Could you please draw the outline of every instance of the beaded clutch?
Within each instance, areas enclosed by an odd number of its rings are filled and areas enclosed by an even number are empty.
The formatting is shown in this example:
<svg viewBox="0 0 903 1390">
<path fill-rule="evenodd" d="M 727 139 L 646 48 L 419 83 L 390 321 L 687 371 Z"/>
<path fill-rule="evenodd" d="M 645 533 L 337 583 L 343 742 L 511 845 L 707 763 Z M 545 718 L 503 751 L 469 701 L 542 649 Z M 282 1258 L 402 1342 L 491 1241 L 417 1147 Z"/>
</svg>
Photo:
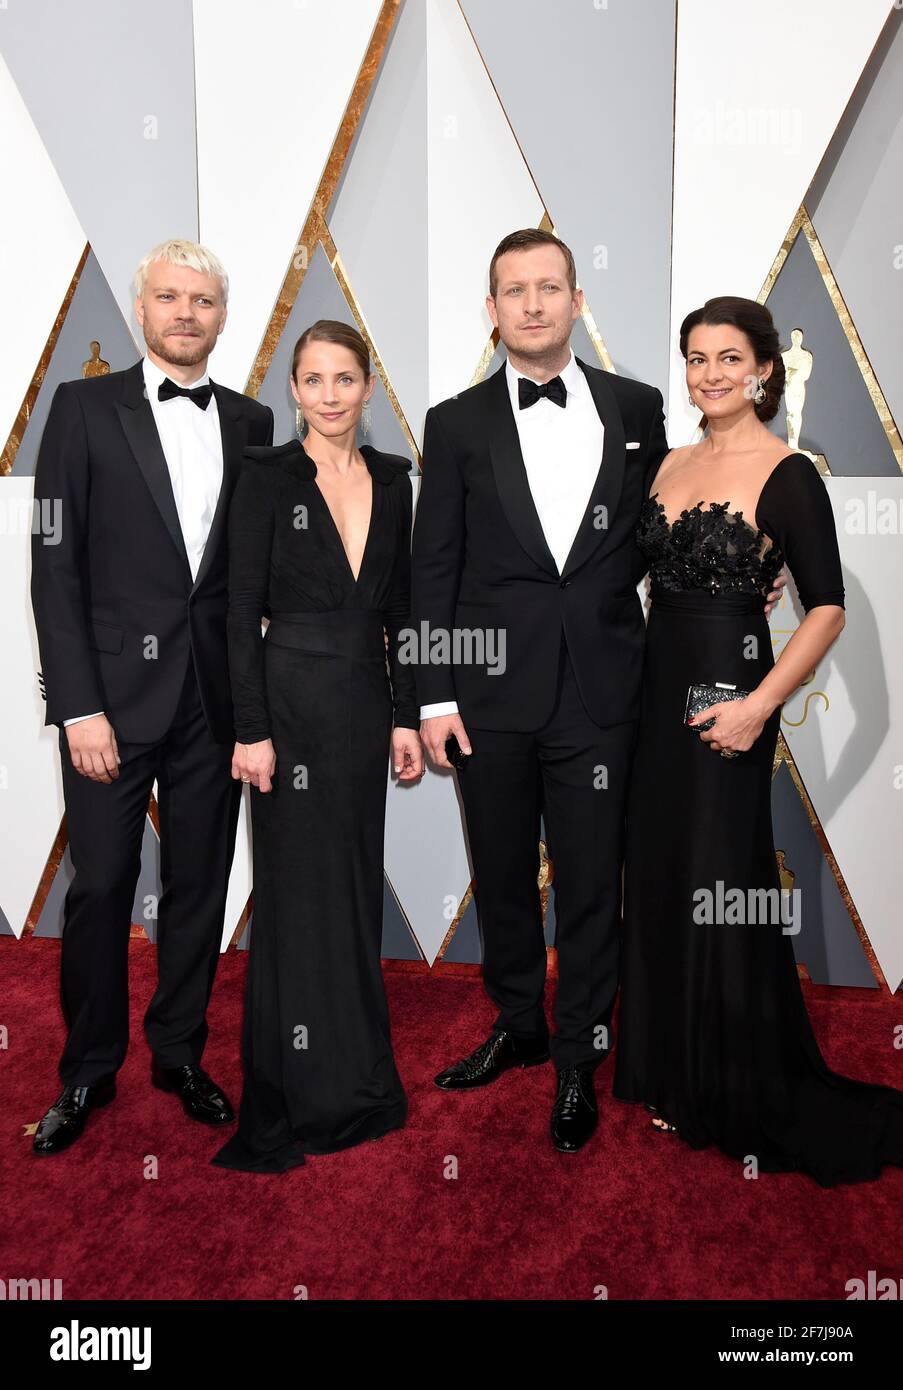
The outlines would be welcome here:
<svg viewBox="0 0 903 1390">
<path fill-rule="evenodd" d="M 717 682 L 713 684 L 697 683 L 689 686 L 685 716 L 685 722 L 703 710 L 717 703 L 745 699 L 751 692 L 739 689 L 734 685 Z M 691 726 L 694 733 L 710 729 L 716 723 L 713 717 L 703 723 Z"/>
</svg>

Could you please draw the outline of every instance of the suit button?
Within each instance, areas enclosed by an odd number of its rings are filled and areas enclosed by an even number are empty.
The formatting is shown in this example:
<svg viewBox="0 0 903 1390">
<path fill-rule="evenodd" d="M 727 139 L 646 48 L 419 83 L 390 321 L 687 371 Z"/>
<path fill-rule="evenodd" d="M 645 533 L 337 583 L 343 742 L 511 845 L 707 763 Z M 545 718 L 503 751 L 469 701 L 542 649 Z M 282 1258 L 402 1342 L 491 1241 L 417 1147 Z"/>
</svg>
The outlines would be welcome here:
<svg viewBox="0 0 903 1390">
<path fill-rule="evenodd" d="M 569 587 L 571 582 L 570 580 L 561 580 L 559 587 L 563 589 Z"/>
</svg>

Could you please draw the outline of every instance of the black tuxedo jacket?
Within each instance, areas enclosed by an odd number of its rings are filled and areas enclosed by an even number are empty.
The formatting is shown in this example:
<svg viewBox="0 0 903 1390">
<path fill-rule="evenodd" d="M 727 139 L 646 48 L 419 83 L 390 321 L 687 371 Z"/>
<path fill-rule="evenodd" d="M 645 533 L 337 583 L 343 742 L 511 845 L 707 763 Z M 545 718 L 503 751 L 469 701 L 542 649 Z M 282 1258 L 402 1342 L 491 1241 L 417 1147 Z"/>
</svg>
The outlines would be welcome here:
<svg viewBox="0 0 903 1390">
<path fill-rule="evenodd" d="M 121 741 L 154 742 L 170 728 L 190 659 L 192 654 L 206 719 L 215 740 L 229 743 L 233 733 L 226 636 L 227 584 L 226 544 L 228 508 L 246 444 L 272 444 L 273 411 L 250 398 L 213 382 L 223 442 L 223 482 L 197 577 L 193 583 L 166 461 L 144 385 L 142 361 L 129 369 L 97 378 L 60 383 L 55 393 L 40 447 L 35 476 L 35 499 L 59 500 L 59 543 L 51 544 L 33 528 L 31 595 L 41 659 L 47 725 L 103 710 Z"/>
<path fill-rule="evenodd" d="M 456 700 L 465 726 L 528 732 L 542 727 L 553 711 L 562 628 L 583 702 L 592 718 L 603 727 L 637 717 L 644 637 L 643 609 L 635 588 L 647 568 L 635 540 L 639 510 L 649 484 L 667 451 L 662 396 L 657 389 L 591 366 L 578 359 L 604 427 L 603 457 L 583 518 L 561 574 L 547 545 L 528 483 L 503 364 L 489 379 L 429 409 L 425 423 L 422 478 L 413 535 L 412 622 L 419 635 L 417 677 L 420 704 Z M 490 664 L 468 661 L 468 638 L 450 647 L 451 663 L 429 659 L 422 636 L 442 631 L 489 629 L 504 633 L 505 670 L 494 674 Z"/>
</svg>

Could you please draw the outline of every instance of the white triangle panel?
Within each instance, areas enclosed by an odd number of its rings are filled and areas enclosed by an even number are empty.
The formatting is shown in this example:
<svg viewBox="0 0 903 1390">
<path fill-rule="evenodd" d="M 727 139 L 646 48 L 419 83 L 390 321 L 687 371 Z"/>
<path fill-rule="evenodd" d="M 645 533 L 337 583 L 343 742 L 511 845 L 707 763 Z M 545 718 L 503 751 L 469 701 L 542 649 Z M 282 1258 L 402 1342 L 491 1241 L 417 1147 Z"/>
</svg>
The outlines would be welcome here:
<svg viewBox="0 0 903 1390">
<path fill-rule="evenodd" d="M 678 9 L 676 79 L 671 321 L 672 355 L 668 433 L 672 447 L 690 440 L 699 414 L 688 405 L 683 362 L 676 344 L 681 319 L 712 296 L 727 294 L 756 298 L 888 16 L 888 0 L 761 0 L 754 6 L 712 5 L 711 0 L 681 0 Z"/>
<path fill-rule="evenodd" d="M 903 897 L 903 763 L 898 732 L 903 722 L 903 653 L 899 639 L 899 582 L 903 512 L 903 477 L 828 477 L 824 480 L 833 508 L 844 571 L 846 626 L 813 675 L 784 705 L 781 729 L 890 989 L 894 992 L 903 980 L 903 944 L 898 905 Z M 777 658 L 795 631 L 804 612 L 790 585 L 769 620 Z M 801 912 L 816 919 L 823 913 L 822 903 L 802 897 Z"/>
<path fill-rule="evenodd" d="M 545 210 L 466 22 L 455 0 L 427 0 L 428 134 L 430 400 L 436 402 L 467 387 L 493 328 L 483 302 L 488 291 L 488 265 L 498 242 L 510 231 L 539 225 Z"/>
<path fill-rule="evenodd" d="M 14 477 L 0 479 L 0 594 L 0 647 L 3 653 L 3 716 L 0 722 L 0 844 L 4 845 L 0 906 L 16 936 L 20 935 L 60 825 L 64 808 L 59 763 L 58 731 L 56 726 L 44 727 L 45 708 L 37 680 L 40 661 L 30 604 L 30 551 L 33 509 L 33 477 Z M 50 543 L 60 520 L 49 512 L 47 533 Z"/>
<path fill-rule="evenodd" d="M 6 63 L 0 56 L 0 186 L 3 190 L 3 234 L 0 243 L 0 292 L 5 330 L 0 337 L 0 438 L 5 443 L 11 431 L 83 251 L 87 239 Z"/>
<path fill-rule="evenodd" d="M 229 318 L 210 365 L 212 378 L 236 389 L 244 388 L 364 58 L 380 9 L 379 0 L 314 0 L 293 4 L 286 0 L 257 0 L 251 9 L 243 0 L 194 0 L 198 176 L 200 239 L 221 259 L 230 277 Z"/>
<path fill-rule="evenodd" d="M 132 315 L 132 279 L 138 263 L 152 246 L 171 237 L 197 238 L 197 210 L 191 0 L 155 0 L 154 5 L 124 4 L 119 0 L 92 0 L 87 4 L 62 3 L 58 0 L 28 0 L 28 4 L 1 4 L 0 40 L 5 58 L 117 302 L 139 343 L 142 339 Z"/>
</svg>

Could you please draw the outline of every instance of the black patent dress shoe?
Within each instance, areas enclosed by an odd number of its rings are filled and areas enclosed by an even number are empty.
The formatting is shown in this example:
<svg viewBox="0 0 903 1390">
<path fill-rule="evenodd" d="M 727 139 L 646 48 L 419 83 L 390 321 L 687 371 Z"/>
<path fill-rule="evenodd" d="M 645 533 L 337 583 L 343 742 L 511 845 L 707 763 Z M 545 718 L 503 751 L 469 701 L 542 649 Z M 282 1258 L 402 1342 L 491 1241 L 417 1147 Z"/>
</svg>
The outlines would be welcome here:
<svg viewBox="0 0 903 1390">
<path fill-rule="evenodd" d="M 574 1066 L 558 1070 L 558 1090 L 551 1117 L 551 1134 L 555 1148 L 562 1152 L 576 1152 L 584 1145 L 596 1128 L 598 1121 L 598 1110 L 593 1081 L 593 1069 Z"/>
<path fill-rule="evenodd" d="M 435 1084 L 445 1090 L 476 1088 L 494 1081 L 505 1071 L 514 1067 L 524 1068 L 543 1063 L 549 1059 L 548 1039 L 544 1037 L 522 1038 L 501 1029 L 494 1032 L 468 1056 L 445 1069 L 434 1078 Z"/>
<path fill-rule="evenodd" d="M 115 1076 L 109 1076 L 92 1085 L 66 1086 L 57 1100 L 48 1110 L 39 1123 L 33 1139 L 32 1150 L 35 1154 L 46 1155 L 63 1151 L 79 1138 L 84 1128 L 89 1110 L 104 1106 L 115 1098 L 116 1091 Z"/>
<path fill-rule="evenodd" d="M 157 1089 L 177 1093 L 187 1114 L 196 1120 L 217 1126 L 233 1122 L 235 1117 L 231 1104 L 223 1092 L 199 1066 L 190 1064 L 172 1068 L 163 1068 L 154 1060 L 152 1067 L 152 1082 Z"/>
</svg>

